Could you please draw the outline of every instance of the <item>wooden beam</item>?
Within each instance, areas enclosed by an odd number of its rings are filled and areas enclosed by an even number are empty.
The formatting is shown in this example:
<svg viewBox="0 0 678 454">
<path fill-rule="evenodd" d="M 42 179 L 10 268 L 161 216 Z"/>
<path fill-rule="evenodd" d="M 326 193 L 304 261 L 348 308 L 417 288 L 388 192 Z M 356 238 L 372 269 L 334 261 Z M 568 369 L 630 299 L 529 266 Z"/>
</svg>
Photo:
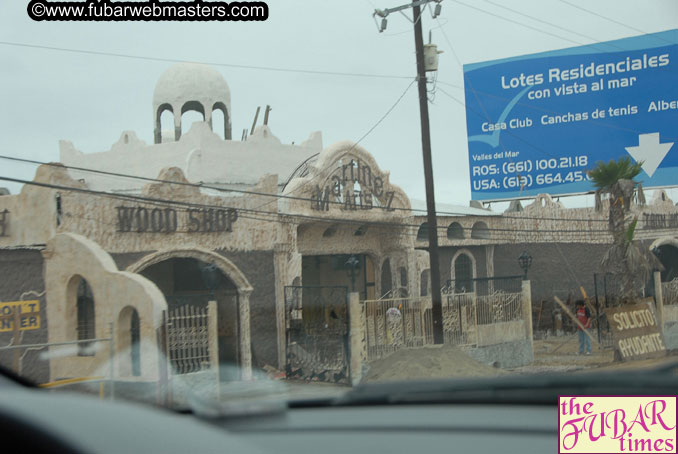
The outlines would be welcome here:
<svg viewBox="0 0 678 454">
<path fill-rule="evenodd" d="M 593 337 L 581 323 L 577 318 L 561 300 L 556 296 L 554 296 L 554 300 L 559 304 L 567 316 L 571 318 L 586 334 L 592 341 L 596 342 L 599 346 L 601 344 L 595 339 Z"/>
</svg>

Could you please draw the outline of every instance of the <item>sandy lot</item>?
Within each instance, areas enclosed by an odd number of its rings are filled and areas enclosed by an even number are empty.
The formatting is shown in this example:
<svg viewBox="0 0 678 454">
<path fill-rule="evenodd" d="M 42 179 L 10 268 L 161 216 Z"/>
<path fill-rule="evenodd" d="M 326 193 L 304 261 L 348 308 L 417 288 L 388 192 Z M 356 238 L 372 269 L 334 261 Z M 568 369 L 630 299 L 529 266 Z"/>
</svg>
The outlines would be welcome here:
<svg viewBox="0 0 678 454">
<path fill-rule="evenodd" d="M 662 358 L 625 362 L 614 361 L 614 351 L 610 349 L 604 349 L 594 344 L 592 346 L 592 352 L 590 356 L 578 354 L 578 339 L 577 334 L 569 335 L 534 341 L 534 362 L 530 365 L 512 369 L 513 373 L 549 373 L 606 370 L 625 370 L 637 368 L 644 369 L 649 369 L 669 363 L 678 362 L 678 352 L 671 353 Z"/>
</svg>

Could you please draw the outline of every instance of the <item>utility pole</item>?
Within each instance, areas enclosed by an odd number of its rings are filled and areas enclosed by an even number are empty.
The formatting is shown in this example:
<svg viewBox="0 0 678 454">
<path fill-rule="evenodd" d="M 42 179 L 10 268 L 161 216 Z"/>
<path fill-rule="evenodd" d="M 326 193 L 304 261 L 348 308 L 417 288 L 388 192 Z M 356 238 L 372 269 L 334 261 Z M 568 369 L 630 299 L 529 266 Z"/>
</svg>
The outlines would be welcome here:
<svg viewBox="0 0 678 454">
<path fill-rule="evenodd" d="M 426 73 L 424 62 L 424 49 L 420 7 L 416 0 L 413 0 L 413 12 L 416 58 L 418 86 L 420 109 L 423 159 L 426 191 L 429 248 L 432 304 L 433 338 L 435 344 L 444 344 L 443 332 L 442 299 L 440 281 L 438 235 L 432 164 L 428 101 Z"/>
<path fill-rule="evenodd" d="M 377 24 L 381 33 L 386 27 L 386 16 L 392 12 L 399 11 L 409 7 L 413 8 L 413 16 L 418 86 L 420 110 L 423 160 L 426 191 L 427 215 L 430 267 L 432 306 L 433 338 L 435 344 L 444 344 L 442 308 L 442 298 L 440 282 L 438 235 L 431 152 L 431 147 L 426 74 L 424 48 L 421 19 L 421 6 L 433 2 L 437 4 L 435 13 L 436 17 L 440 12 L 440 0 L 412 0 L 411 4 L 385 10 L 376 10 L 374 16 L 382 17 L 381 25 Z"/>
</svg>

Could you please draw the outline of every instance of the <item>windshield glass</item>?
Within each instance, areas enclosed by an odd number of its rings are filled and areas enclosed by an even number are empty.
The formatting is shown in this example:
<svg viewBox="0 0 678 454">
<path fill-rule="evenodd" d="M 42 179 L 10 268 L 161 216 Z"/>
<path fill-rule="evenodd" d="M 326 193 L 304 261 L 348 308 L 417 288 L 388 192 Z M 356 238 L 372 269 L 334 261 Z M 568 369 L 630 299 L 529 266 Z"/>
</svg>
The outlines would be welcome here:
<svg viewBox="0 0 678 454">
<path fill-rule="evenodd" d="M 421 1 L 363 0 L 323 2 L 100 2 L 39 0 L 0 3 L 0 323 L 0 365 L 53 392 L 72 391 L 198 411 L 252 411 L 255 403 L 335 398 L 364 384 L 485 378 L 512 384 L 516 377 L 550 374 L 573 378 L 589 372 L 669 371 L 678 347 L 678 177 L 678 5 L 674 0 L 584 2 L 580 0 L 516 1 L 425 0 Z"/>
</svg>

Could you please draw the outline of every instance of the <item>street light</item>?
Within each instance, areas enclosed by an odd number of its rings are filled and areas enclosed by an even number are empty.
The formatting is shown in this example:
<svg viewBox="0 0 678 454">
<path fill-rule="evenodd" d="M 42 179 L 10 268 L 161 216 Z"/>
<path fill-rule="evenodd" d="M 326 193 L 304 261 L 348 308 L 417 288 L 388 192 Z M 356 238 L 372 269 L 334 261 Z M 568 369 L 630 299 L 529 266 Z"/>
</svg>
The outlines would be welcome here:
<svg viewBox="0 0 678 454">
<path fill-rule="evenodd" d="M 208 264 L 201 267 L 201 273 L 203 281 L 210 293 L 210 297 L 213 298 L 214 297 L 214 293 L 219 283 L 219 270 L 216 264 Z"/>
<path fill-rule="evenodd" d="M 355 288 L 356 270 L 360 263 L 359 259 L 355 255 L 351 255 L 345 263 L 345 267 L 348 271 L 351 282 L 352 288 L 352 292 L 355 292 Z"/>
<path fill-rule="evenodd" d="M 519 264 L 524 273 L 524 280 L 527 280 L 527 274 L 530 267 L 532 263 L 532 256 L 525 250 L 524 250 L 518 259 Z"/>
</svg>

